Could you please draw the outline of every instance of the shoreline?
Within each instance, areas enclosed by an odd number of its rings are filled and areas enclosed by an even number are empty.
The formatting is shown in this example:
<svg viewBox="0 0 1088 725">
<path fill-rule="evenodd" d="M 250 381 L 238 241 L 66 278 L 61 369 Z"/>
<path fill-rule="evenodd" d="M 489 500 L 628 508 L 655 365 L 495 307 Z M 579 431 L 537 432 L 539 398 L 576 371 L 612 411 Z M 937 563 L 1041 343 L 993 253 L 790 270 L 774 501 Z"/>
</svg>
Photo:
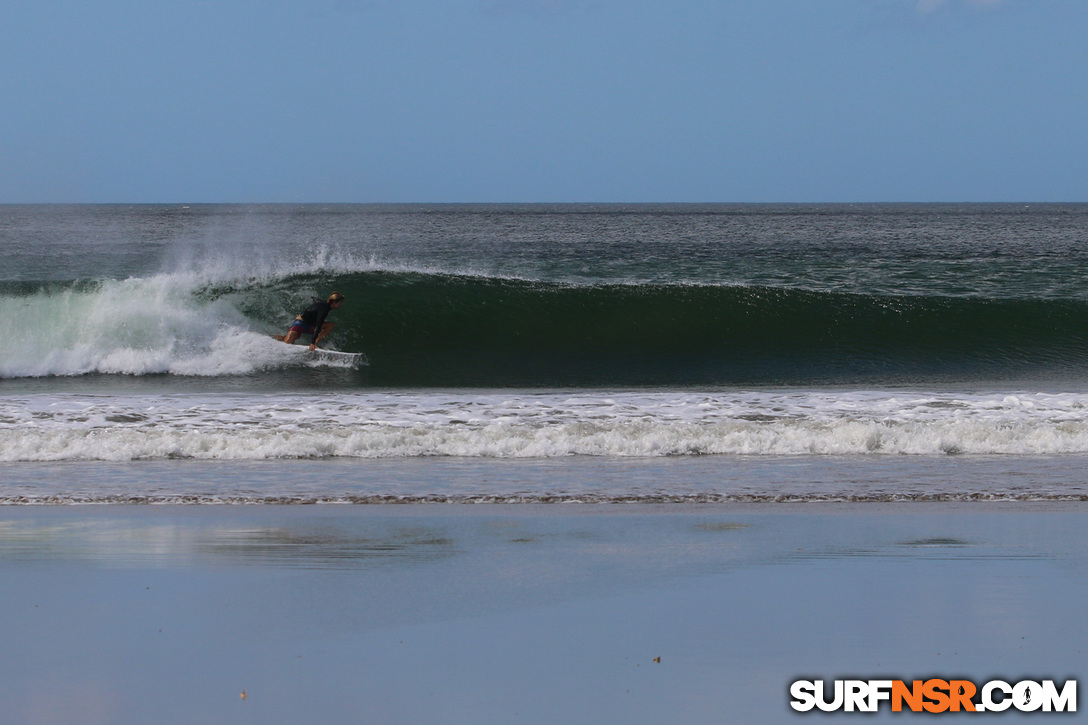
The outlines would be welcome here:
<svg viewBox="0 0 1088 725">
<path fill-rule="evenodd" d="M 1088 646 L 1080 609 L 1088 590 L 1088 504 L 1079 502 L 913 503 L 565 505 L 561 504 L 360 506 L 0 506 L 0 614 L 7 626 L 0 642 L 0 703 L 14 721 L 112 723 L 361 721 L 478 723 L 794 721 L 786 691 L 797 678 L 958 676 L 969 680 L 1078 677 Z"/>
<path fill-rule="evenodd" d="M 798 456 L 603 458 L 590 456 L 535 459 L 421 457 L 388 459 L 305 459 L 249 461 L 151 460 L 107 462 L 0 463 L 0 505 L 131 504 L 407 505 L 456 504 L 597 504 L 668 505 L 783 502 L 886 502 L 1067 501 L 1088 501 L 1083 454 L 1042 456 Z"/>
</svg>

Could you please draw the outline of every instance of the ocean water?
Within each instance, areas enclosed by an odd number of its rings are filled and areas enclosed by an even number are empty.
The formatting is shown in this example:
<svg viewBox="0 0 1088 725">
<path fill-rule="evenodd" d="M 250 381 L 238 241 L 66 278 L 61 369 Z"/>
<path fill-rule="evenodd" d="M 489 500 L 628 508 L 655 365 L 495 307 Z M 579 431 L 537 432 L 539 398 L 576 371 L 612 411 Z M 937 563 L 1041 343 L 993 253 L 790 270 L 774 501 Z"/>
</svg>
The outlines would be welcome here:
<svg viewBox="0 0 1088 725">
<path fill-rule="evenodd" d="M 1085 499 L 1088 493 L 1088 205 L 937 205 L 0 206 L 0 502 L 193 501 L 714 501 L 718 500 Z M 310 299 L 337 290 L 347 296 L 328 346 L 367 354 L 366 365 L 312 357 L 272 339 Z"/>
</svg>

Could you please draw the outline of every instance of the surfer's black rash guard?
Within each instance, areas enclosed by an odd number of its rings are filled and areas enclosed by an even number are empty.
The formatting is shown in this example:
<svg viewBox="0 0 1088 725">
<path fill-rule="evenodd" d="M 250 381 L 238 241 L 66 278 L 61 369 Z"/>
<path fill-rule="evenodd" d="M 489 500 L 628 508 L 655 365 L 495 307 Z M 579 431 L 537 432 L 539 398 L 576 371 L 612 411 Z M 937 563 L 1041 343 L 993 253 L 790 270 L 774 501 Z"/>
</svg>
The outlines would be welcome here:
<svg viewBox="0 0 1088 725">
<path fill-rule="evenodd" d="M 311 343 L 315 345 L 322 326 L 331 310 L 331 306 L 329 302 L 317 298 L 313 298 L 313 304 L 299 315 L 304 324 L 308 326 L 312 326 Z"/>
</svg>

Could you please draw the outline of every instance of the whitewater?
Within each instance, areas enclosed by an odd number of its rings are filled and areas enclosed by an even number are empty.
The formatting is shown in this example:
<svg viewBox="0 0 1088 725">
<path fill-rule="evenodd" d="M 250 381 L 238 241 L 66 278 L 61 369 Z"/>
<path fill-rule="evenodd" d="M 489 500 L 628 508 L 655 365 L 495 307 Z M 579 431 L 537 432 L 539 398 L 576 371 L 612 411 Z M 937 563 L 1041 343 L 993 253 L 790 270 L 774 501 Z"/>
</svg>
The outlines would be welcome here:
<svg viewBox="0 0 1088 725">
<path fill-rule="evenodd" d="M 0 462 L 177 459 L 233 460 L 424 457 L 539 458 L 571 456 L 636 457 L 702 455 L 860 455 L 1051 454 L 1088 453 L 1088 394 L 925 394 L 904 392 L 763 392 L 682 394 L 668 392 L 601 394 L 426 392 L 317 394 L 298 399 L 272 395 L 147 395 L 6 397 L 0 404 Z"/>
</svg>

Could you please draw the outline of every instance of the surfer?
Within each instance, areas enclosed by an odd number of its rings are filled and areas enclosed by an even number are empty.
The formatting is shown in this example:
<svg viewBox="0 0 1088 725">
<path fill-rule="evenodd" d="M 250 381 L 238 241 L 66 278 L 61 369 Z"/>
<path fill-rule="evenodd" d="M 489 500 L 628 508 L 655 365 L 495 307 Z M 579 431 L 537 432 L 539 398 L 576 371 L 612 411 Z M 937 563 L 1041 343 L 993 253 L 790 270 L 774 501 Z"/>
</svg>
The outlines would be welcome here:
<svg viewBox="0 0 1088 725">
<path fill-rule="evenodd" d="M 304 311 L 296 317 L 289 330 L 284 336 L 274 336 L 288 344 L 292 344 L 302 335 L 307 334 L 311 335 L 310 351 L 315 350 L 318 343 L 332 331 L 334 323 L 325 321 L 331 311 L 341 308 L 344 298 L 340 292 L 332 292 L 324 302 L 318 298 L 313 298 L 313 303 Z"/>
</svg>

